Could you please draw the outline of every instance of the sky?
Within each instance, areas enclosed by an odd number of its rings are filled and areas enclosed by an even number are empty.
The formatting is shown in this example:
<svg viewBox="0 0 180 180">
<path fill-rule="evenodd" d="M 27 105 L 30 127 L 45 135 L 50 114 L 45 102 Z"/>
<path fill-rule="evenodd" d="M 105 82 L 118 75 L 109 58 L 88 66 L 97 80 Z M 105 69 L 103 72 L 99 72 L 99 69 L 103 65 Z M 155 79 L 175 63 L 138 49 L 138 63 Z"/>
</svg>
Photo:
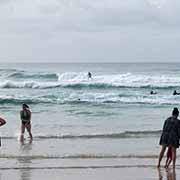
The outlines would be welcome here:
<svg viewBox="0 0 180 180">
<path fill-rule="evenodd" d="M 173 61 L 180 62 L 180 1 L 178 0 L 30 0 L 0 0 L 0 62 L 171 62 Z"/>
</svg>

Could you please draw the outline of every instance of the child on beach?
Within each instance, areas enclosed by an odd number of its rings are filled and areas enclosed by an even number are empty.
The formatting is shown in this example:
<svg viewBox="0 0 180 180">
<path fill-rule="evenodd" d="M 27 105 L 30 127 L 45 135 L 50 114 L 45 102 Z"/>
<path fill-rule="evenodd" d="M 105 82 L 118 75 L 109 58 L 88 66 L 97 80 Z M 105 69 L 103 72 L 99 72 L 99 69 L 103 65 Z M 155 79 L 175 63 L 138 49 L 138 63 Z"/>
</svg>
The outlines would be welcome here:
<svg viewBox="0 0 180 180">
<path fill-rule="evenodd" d="M 167 168 L 168 168 L 172 160 L 172 148 L 170 147 L 168 147 L 167 153 L 167 157 L 166 162 L 164 167 Z"/>
</svg>

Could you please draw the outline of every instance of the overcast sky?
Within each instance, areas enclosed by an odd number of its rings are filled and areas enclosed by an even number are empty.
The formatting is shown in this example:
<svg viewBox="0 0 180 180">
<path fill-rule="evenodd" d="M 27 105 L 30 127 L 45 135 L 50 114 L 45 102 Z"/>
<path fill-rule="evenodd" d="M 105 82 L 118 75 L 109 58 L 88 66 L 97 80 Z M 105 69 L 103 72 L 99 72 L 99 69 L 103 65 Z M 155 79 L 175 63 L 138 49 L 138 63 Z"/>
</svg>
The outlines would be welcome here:
<svg viewBox="0 0 180 180">
<path fill-rule="evenodd" d="M 180 0 L 0 0 L 0 62 L 135 62 L 139 61 L 142 62 L 155 61 L 163 62 L 180 61 Z"/>
</svg>

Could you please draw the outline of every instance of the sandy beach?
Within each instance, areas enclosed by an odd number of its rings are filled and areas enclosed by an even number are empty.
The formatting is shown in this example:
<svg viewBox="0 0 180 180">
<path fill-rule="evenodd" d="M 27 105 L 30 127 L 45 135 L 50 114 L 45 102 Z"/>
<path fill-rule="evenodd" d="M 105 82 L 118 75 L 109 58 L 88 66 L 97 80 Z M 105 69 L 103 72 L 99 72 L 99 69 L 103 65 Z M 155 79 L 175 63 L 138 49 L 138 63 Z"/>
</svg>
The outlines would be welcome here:
<svg viewBox="0 0 180 180">
<path fill-rule="evenodd" d="M 79 180 L 83 179 L 92 180 L 90 179 L 108 180 L 112 179 L 117 180 L 145 180 L 143 179 L 152 180 L 175 180 L 179 179 L 180 175 L 179 170 L 180 168 L 179 164 L 174 172 L 172 168 L 170 168 L 167 170 L 161 167 L 159 171 L 154 164 L 155 160 L 145 159 L 139 161 L 138 159 L 98 159 L 100 160 L 94 159 L 59 159 L 32 159 L 24 157 L 25 158 L 11 159 L 6 159 L 8 158 L 1 159 L 0 168 L 0 179 L 3 180 L 48 180 L 52 179 L 53 180 L 57 180 L 61 179 L 62 180 L 79 179 Z"/>
<path fill-rule="evenodd" d="M 61 151 L 62 143 L 55 141 L 48 144 L 47 140 L 41 141 L 36 140 L 31 144 L 28 143 L 28 141 L 23 145 L 14 139 L 10 140 L 4 139 L 2 141 L 3 143 L 1 148 L 0 163 L 0 180 L 57 180 L 61 179 L 62 180 L 78 180 L 84 179 L 89 180 L 95 179 L 102 180 L 111 180 L 109 179 L 118 180 L 162 180 L 175 180 L 179 179 L 180 175 L 179 171 L 180 167 L 179 155 L 177 161 L 177 166 L 174 172 L 171 166 L 168 170 L 163 168 L 165 161 L 165 157 L 162 162 L 162 166 L 159 170 L 156 168 L 157 160 L 157 155 L 147 156 L 117 156 L 97 156 L 89 155 L 59 156 L 57 152 Z M 56 151 L 53 151 L 52 144 L 53 144 L 57 147 Z M 156 153 L 158 154 L 158 148 Z M 64 141 L 64 146 L 66 144 Z M 68 147 L 63 147 L 66 149 Z"/>
<path fill-rule="evenodd" d="M 0 180 L 180 180 L 180 52 L 180 0 L 28 0 L 0 0 L 0 149 Z"/>
</svg>

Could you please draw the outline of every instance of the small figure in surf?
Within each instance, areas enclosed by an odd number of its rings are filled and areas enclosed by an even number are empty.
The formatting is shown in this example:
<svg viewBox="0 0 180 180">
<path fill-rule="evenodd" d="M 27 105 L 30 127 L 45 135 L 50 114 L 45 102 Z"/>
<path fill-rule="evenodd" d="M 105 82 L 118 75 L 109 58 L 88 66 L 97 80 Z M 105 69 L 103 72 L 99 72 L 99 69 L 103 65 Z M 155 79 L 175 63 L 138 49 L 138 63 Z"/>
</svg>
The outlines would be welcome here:
<svg viewBox="0 0 180 180">
<path fill-rule="evenodd" d="M 91 72 L 88 72 L 88 80 L 91 79 L 92 79 L 92 75 Z"/>
<path fill-rule="evenodd" d="M 173 95 L 180 95 L 180 93 L 179 93 L 175 90 L 174 89 Z"/>
<path fill-rule="evenodd" d="M 26 104 L 22 104 L 22 111 L 21 109 L 20 113 L 21 123 L 22 121 L 21 126 L 21 133 L 20 140 L 23 144 L 24 140 L 24 137 L 25 129 L 28 131 L 30 139 L 31 142 L 33 138 L 32 136 L 31 129 L 31 111 L 29 110 L 29 106 Z"/>
<path fill-rule="evenodd" d="M 167 168 L 168 168 L 172 161 L 172 148 L 170 147 L 168 147 L 167 153 L 167 157 L 166 162 L 164 167 Z"/>
<path fill-rule="evenodd" d="M 150 94 L 153 95 L 157 94 L 157 92 L 152 90 L 151 89 Z"/>
<path fill-rule="evenodd" d="M 2 118 L 0 116 L 0 126 L 4 126 L 2 125 L 6 124 L 6 121 Z M 0 140 L 0 147 L 1 145 L 1 138 Z"/>
</svg>

